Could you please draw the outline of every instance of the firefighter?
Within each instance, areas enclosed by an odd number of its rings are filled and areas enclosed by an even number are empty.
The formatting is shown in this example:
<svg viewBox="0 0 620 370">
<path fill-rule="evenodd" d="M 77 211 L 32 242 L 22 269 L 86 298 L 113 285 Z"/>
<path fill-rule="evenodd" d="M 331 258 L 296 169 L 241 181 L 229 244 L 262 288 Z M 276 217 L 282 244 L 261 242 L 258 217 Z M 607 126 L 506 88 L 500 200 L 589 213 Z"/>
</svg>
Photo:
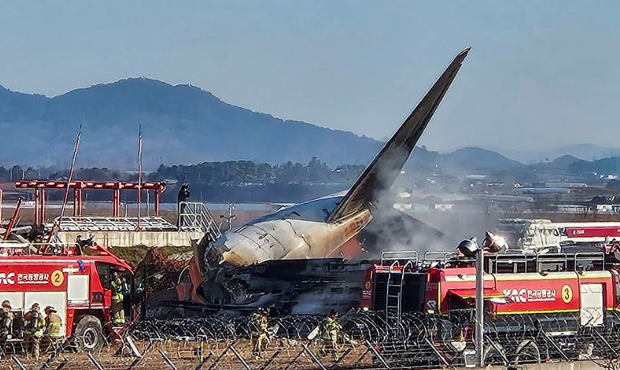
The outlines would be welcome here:
<svg viewBox="0 0 620 370">
<path fill-rule="evenodd" d="M 268 317 L 269 313 L 268 309 L 264 308 L 260 308 L 253 313 L 250 320 L 251 332 L 251 340 L 253 348 L 253 353 L 256 358 L 260 357 L 262 353 L 265 349 L 267 344 L 268 338 Z"/>
<path fill-rule="evenodd" d="M 25 337 L 25 345 L 27 353 L 31 352 L 37 361 L 40 359 L 40 342 L 44 332 L 45 322 L 42 315 L 39 313 L 40 307 L 38 303 L 34 303 L 29 312 L 24 315 Z"/>
<path fill-rule="evenodd" d="M 47 306 L 44 311 L 46 315 L 45 322 L 45 328 L 46 350 L 54 350 L 57 348 L 63 337 L 61 332 L 62 324 L 62 320 L 53 306 Z"/>
<path fill-rule="evenodd" d="M 4 300 L 2 303 L 2 309 L 0 312 L 0 357 L 4 355 L 4 351 L 6 343 L 9 337 L 12 333 L 13 314 L 11 313 L 12 308 L 9 300 Z"/>
<path fill-rule="evenodd" d="M 125 325 L 124 308 L 125 286 L 118 272 L 114 272 L 114 279 L 111 284 L 112 290 L 112 320 L 114 325 L 121 326 Z"/>
<path fill-rule="evenodd" d="M 322 342 L 322 352 L 324 353 L 331 352 L 333 362 L 337 362 L 339 360 L 338 349 L 338 337 L 339 333 L 342 328 L 338 321 L 338 314 L 335 310 L 331 310 L 328 316 L 321 322 L 320 329 L 321 336 Z"/>
</svg>

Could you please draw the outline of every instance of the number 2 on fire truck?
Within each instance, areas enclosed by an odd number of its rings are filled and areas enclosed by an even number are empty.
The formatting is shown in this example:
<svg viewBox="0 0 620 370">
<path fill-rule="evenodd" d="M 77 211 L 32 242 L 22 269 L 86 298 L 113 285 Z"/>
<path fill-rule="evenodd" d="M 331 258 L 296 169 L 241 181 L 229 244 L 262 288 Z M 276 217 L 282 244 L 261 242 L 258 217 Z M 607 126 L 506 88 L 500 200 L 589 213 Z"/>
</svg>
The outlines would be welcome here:
<svg viewBox="0 0 620 370">
<path fill-rule="evenodd" d="M 61 285 L 62 285 L 63 281 L 64 281 L 64 277 L 63 273 L 59 270 L 55 270 L 52 274 L 51 276 L 51 280 L 52 284 L 53 285 L 57 287 Z"/>
</svg>

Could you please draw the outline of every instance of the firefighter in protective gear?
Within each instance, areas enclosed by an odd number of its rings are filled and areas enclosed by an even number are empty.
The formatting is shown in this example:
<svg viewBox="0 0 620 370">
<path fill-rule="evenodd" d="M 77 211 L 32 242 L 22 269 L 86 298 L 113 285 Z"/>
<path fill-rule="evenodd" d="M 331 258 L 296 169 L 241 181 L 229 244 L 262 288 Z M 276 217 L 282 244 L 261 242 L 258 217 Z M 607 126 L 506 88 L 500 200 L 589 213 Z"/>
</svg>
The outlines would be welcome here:
<svg viewBox="0 0 620 370">
<path fill-rule="evenodd" d="M 38 303 L 34 303 L 32 306 L 30 311 L 23 316 L 24 323 L 25 345 L 27 354 L 31 352 L 37 361 L 40 357 L 40 342 L 44 332 L 45 326 L 45 322 L 43 316 L 39 311 L 40 307 Z"/>
<path fill-rule="evenodd" d="M 63 337 L 62 332 L 62 320 L 53 306 L 47 306 L 44 311 L 46 315 L 45 322 L 45 337 L 47 346 L 46 347 L 46 351 L 51 349 L 54 350 L 58 347 Z"/>
<path fill-rule="evenodd" d="M 338 349 L 338 337 L 339 333 L 342 328 L 338 321 L 338 314 L 335 310 L 331 310 L 330 314 L 321 322 L 320 329 L 321 336 L 322 342 L 322 352 L 324 353 L 331 352 L 333 362 L 337 362 L 339 360 Z"/>
<path fill-rule="evenodd" d="M 268 338 L 268 317 L 269 313 L 268 309 L 264 308 L 260 308 L 251 315 L 250 323 L 251 335 L 251 340 L 253 348 L 253 353 L 255 357 L 260 357 L 262 353 L 265 349 L 267 344 Z"/>
<path fill-rule="evenodd" d="M 0 356 L 3 356 L 6 343 L 12 333 L 13 315 L 11 311 L 12 308 L 10 303 L 7 299 L 2 302 L 2 309 L 0 312 Z"/>
<path fill-rule="evenodd" d="M 114 280 L 111 284 L 112 290 L 112 320 L 114 325 L 121 326 L 125 324 L 124 309 L 125 283 L 124 284 L 118 272 L 115 272 L 113 276 L 114 276 Z"/>
</svg>

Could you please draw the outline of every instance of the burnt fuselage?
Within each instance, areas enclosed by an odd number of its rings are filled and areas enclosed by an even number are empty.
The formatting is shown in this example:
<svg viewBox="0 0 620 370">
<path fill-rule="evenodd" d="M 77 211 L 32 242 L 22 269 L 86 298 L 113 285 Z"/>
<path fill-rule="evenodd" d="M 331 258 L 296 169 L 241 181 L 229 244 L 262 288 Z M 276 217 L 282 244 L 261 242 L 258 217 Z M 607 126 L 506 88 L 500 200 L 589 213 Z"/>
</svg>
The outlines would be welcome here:
<svg viewBox="0 0 620 370">
<path fill-rule="evenodd" d="M 242 266 L 277 260 L 290 259 L 344 257 L 344 251 L 339 250 L 344 244 L 356 236 L 371 220 L 370 210 L 363 210 L 338 222 L 327 223 L 325 219 L 336 207 L 342 196 L 337 195 L 319 199 L 289 207 L 274 213 L 256 219 L 234 230 L 225 233 L 209 247 L 217 251 L 209 254 L 210 261 L 205 262 Z M 359 245 L 350 252 L 354 254 L 360 251 Z"/>
</svg>

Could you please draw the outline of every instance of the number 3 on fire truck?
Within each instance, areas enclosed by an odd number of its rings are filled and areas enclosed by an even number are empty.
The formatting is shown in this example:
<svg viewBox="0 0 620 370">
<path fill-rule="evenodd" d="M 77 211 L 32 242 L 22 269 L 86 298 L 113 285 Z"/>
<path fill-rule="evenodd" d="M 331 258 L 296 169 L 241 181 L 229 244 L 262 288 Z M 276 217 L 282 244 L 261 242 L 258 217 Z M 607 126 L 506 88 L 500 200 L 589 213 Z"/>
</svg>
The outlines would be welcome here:
<svg viewBox="0 0 620 370">
<path fill-rule="evenodd" d="M 64 277 L 63 273 L 59 270 L 56 270 L 52 273 L 51 278 L 52 285 L 57 287 L 61 285 L 62 285 L 63 281 L 64 281 Z"/>
<path fill-rule="evenodd" d="M 568 285 L 564 285 L 562 289 L 562 294 L 561 292 L 562 299 L 564 303 L 569 303 L 572 299 L 573 294 L 572 291 L 571 287 Z"/>
</svg>

